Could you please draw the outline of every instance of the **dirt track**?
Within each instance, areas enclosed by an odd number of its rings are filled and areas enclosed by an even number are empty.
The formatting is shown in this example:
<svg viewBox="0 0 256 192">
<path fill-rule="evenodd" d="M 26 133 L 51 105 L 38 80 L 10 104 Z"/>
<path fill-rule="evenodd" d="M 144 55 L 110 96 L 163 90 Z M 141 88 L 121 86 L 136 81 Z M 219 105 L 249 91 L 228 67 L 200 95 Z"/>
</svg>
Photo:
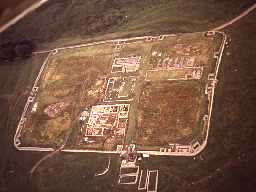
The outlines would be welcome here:
<svg viewBox="0 0 256 192">
<path fill-rule="evenodd" d="M 229 21 L 225 23 L 220 26 L 213 29 L 211 30 L 214 31 L 218 31 L 223 29 L 231 25 L 241 19 L 247 15 L 251 12 L 255 10 L 253 9 L 256 9 L 256 3 L 254 4 L 246 10 L 236 17 Z"/>
<path fill-rule="evenodd" d="M 23 1 L 12 0 L 8 1 L 6 0 L 5 2 L 1 2 L 0 5 L 0 33 L 5 30 L 12 25 L 13 25 L 28 14 L 36 9 L 49 0 L 21 0 Z"/>
</svg>

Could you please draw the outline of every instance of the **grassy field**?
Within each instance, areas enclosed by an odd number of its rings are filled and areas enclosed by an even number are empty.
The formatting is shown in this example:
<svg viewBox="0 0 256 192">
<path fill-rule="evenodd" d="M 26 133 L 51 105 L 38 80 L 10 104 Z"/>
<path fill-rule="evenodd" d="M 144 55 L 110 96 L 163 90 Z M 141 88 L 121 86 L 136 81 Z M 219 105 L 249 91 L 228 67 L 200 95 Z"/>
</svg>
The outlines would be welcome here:
<svg viewBox="0 0 256 192">
<path fill-rule="evenodd" d="M 255 24 L 256 14 L 252 13 L 226 30 L 231 40 L 220 69 L 219 81 L 214 108 L 209 143 L 205 151 L 194 159 L 188 158 L 173 158 L 153 157 L 142 166 L 154 169 L 160 169 L 160 175 L 159 192 L 175 191 L 179 192 L 188 191 L 212 192 L 219 191 L 246 191 L 251 192 L 255 191 L 256 158 L 255 149 L 255 108 L 253 104 L 255 100 L 255 64 L 254 60 L 255 40 Z M 95 39 L 111 38 L 123 36 L 129 36 L 167 32 L 179 32 L 204 30 L 222 23 L 236 15 L 247 7 L 251 1 L 209 1 L 172 1 L 168 2 L 160 1 L 140 1 L 135 3 L 131 1 L 124 1 L 115 4 L 123 8 L 127 7 L 131 17 L 125 22 L 132 28 L 132 22 L 138 22 L 137 29 L 125 31 L 126 24 L 112 25 L 108 28 L 101 27 L 99 31 L 88 33 L 87 27 L 88 17 L 90 13 L 92 21 L 97 20 L 101 23 L 102 15 L 114 8 L 108 1 L 101 1 L 97 7 L 97 15 L 96 17 L 95 1 L 74 1 L 70 3 L 66 1 L 52 1 L 20 22 L 5 33 L 0 35 L 0 42 L 27 38 L 33 40 L 39 48 L 55 47 L 60 45 L 77 43 L 81 40 L 88 41 Z M 116 185 L 119 163 L 114 156 L 110 174 L 100 178 L 94 178 L 95 170 L 102 170 L 102 166 L 108 159 L 94 155 L 82 154 L 67 154 L 58 156 L 45 162 L 38 170 L 33 178 L 29 180 L 29 169 L 46 153 L 18 152 L 13 148 L 13 135 L 27 95 L 21 98 L 19 103 L 12 114 L 12 120 L 7 120 L 7 111 L 10 105 L 18 99 L 19 90 L 30 89 L 40 66 L 41 62 L 34 62 L 28 61 L 16 61 L 11 64 L 1 64 L 0 68 L 1 76 L 0 88 L 1 98 L 0 150 L 1 154 L 0 177 L 0 190 L 5 192 L 28 191 L 34 192 L 81 191 L 133 191 L 133 189 Z M 151 16 L 150 12 L 159 14 L 158 18 Z M 93 7 L 82 6 L 89 4 Z M 66 14 L 68 10 L 70 14 Z"/>
<path fill-rule="evenodd" d="M 201 86 L 199 82 L 156 82 L 152 83 L 149 83 L 144 86 L 139 105 L 138 130 L 137 141 L 136 143 L 140 146 L 168 146 L 169 143 L 189 144 L 192 140 L 196 138 L 195 130 L 201 129 L 199 121 L 200 122 L 202 118 L 200 114 L 205 112 L 200 110 L 202 104 L 206 104 L 200 102 Z"/>
<path fill-rule="evenodd" d="M 72 129 L 70 128 L 78 126 L 77 119 L 82 110 L 100 101 L 104 95 L 104 91 L 101 87 L 106 83 L 104 79 L 111 66 L 112 55 L 112 49 L 111 45 L 106 45 L 103 50 L 102 47 L 83 48 L 72 52 L 66 51 L 60 53 L 52 57 L 48 63 L 39 83 L 39 90 L 36 98 L 33 104 L 38 103 L 37 112 L 31 112 L 33 106 L 31 105 L 27 114 L 27 119 L 26 124 L 21 133 L 23 146 L 57 146 L 61 145 L 68 134 Z M 50 114 L 49 107 L 59 109 L 56 113 Z M 60 110 L 56 105 L 62 105 L 63 102 L 63 106 Z"/>
</svg>

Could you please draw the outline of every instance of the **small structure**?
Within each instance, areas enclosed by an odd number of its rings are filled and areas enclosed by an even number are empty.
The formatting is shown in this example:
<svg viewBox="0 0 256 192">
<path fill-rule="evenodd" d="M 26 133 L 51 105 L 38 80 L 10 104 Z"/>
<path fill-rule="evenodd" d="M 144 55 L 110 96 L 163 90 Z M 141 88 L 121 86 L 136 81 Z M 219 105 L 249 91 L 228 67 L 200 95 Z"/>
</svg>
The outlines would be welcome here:
<svg viewBox="0 0 256 192">
<path fill-rule="evenodd" d="M 89 116 L 89 115 L 88 111 L 83 111 L 80 115 L 79 120 L 81 121 L 85 121 Z"/>
<path fill-rule="evenodd" d="M 32 107 L 31 112 L 34 113 L 37 111 L 38 106 L 38 102 L 35 102 Z"/>
<path fill-rule="evenodd" d="M 45 107 L 44 113 L 46 113 L 49 117 L 53 118 L 58 116 L 68 105 L 68 104 L 64 102 L 60 102 L 58 103 L 57 103 L 50 105 L 46 108 Z"/>
<path fill-rule="evenodd" d="M 87 122 L 82 125 L 83 129 L 83 135 L 88 137 L 95 136 L 104 136 L 106 131 L 108 130 L 113 132 L 115 137 L 116 136 L 123 137 L 125 134 L 126 129 L 129 110 L 129 104 L 117 104 L 113 105 L 97 105 L 93 106 L 90 113 L 89 118 Z M 87 119 L 87 117 L 83 116 L 82 119 Z M 88 115 L 84 113 L 83 115 Z"/>
<path fill-rule="evenodd" d="M 125 57 L 119 58 L 115 58 L 112 65 L 112 73 L 117 72 L 134 72 L 138 70 L 139 68 L 141 57 L 142 56 L 133 56 L 129 57 Z"/>
<path fill-rule="evenodd" d="M 125 151 L 119 155 L 122 159 L 120 168 L 120 172 L 119 177 L 118 184 L 136 184 L 138 180 L 139 172 L 139 166 L 136 165 L 137 157 L 137 153 L 134 144 L 130 144 L 132 145 L 126 146 L 126 151 Z"/>
</svg>

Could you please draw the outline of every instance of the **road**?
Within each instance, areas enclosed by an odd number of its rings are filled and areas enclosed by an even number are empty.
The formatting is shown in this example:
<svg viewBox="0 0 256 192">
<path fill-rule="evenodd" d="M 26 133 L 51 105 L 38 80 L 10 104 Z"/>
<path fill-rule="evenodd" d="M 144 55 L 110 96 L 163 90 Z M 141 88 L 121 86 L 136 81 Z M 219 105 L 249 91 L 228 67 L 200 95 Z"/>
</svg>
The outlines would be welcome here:
<svg viewBox="0 0 256 192">
<path fill-rule="evenodd" d="M 246 10 L 236 17 L 229 21 L 211 30 L 214 31 L 218 31 L 223 29 L 231 25 L 241 19 L 247 15 L 255 9 L 256 9 L 256 3 L 254 4 Z"/>
<path fill-rule="evenodd" d="M 1 5 L 5 8 L 1 10 L 0 11 L 2 11 L 0 19 L 0 33 L 16 23 L 24 17 L 35 10 L 48 1 L 49 0 L 37 0 L 36 2 L 33 0 L 24 0 L 21 2 L 10 1 L 6 0 L 6 2 L 1 2 Z"/>
</svg>

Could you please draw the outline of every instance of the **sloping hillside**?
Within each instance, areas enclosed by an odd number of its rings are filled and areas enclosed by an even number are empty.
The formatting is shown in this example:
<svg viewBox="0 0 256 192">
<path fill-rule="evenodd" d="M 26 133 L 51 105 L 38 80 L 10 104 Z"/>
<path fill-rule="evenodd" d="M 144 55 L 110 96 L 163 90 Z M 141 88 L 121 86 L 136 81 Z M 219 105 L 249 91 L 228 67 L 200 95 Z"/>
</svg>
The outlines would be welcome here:
<svg viewBox="0 0 256 192">
<path fill-rule="evenodd" d="M 219 82 L 217 87 L 209 142 L 206 149 L 194 159 L 181 157 L 173 158 L 156 157 L 144 162 L 143 167 L 151 169 L 159 169 L 159 192 L 166 192 L 173 191 L 180 192 L 189 191 L 212 192 L 225 192 L 229 191 L 236 192 L 244 191 L 255 192 L 256 159 L 255 102 L 256 95 L 255 78 L 255 42 L 256 14 L 253 12 L 225 30 L 231 40 L 225 51 L 219 74 Z M 94 40 L 150 34 L 190 32 L 206 30 L 223 23 L 247 8 L 254 0 L 124 0 L 52 0 L 0 35 L 0 43 L 27 39 L 31 40 L 37 45 L 37 49 L 45 49 Z M 93 154 L 75 154 L 65 153 L 48 160 L 39 167 L 31 178 L 29 172 L 32 166 L 46 153 L 20 152 L 13 147 L 13 136 L 32 84 L 46 55 L 41 55 L 25 60 L 16 60 L 10 63 L 0 63 L 0 102 L 1 106 L 0 131 L 0 191 L 9 192 L 23 191 L 32 192 L 49 192 L 112 191 L 132 191 L 117 185 L 117 176 L 119 169 L 119 157 L 112 157 L 110 171 L 107 175 L 98 178 L 94 177 L 95 172 L 99 172 L 105 168 L 109 156 L 101 156 Z"/>
<path fill-rule="evenodd" d="M 82 41 L 85 42 L 103 39 L 110 39 L 120 37 L 134 36 L 150 34 L 188 32 L 199 31 L 203 31 L 218 25 L 235 16 L 245 9 L 250 6 L 253 0 L 235 1 L 207 0 L 192 0 L 188 1 L 184 0 L 126 0 L 122 1 L 118 0 L 90 0 L 86 1 L 82 0 L 51 0 L 37 10 L 26 17 L 17 24 L 0 35 L 0 43 L 8 41 L 17 41 L 27 39 L 34 41 L 39 48 L 47 48 L 70 44 L 75 44 Z"/>
</svg>

